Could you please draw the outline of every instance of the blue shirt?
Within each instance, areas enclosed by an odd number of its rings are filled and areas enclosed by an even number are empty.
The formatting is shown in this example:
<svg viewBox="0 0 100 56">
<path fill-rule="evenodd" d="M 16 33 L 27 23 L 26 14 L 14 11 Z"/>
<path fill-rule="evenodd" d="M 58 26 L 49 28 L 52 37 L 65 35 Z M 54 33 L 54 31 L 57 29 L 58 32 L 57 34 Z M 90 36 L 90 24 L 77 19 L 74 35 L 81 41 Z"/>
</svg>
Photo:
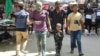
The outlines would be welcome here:
<svg viewBox="0 0 100 56">
<path fill-rule="evenodd" d="M 25 28 L 27 28 L 27 26 L 26 22 L 27 18 L 29 15 L 29 13 L 24 10 L 19 10 L 21 11 L 18 11 L 14 13 L 15 15 L 16 21 L 16 25 L 15 23 L 16 27 L 16 28 L 20 29 Z"/>
</svg>

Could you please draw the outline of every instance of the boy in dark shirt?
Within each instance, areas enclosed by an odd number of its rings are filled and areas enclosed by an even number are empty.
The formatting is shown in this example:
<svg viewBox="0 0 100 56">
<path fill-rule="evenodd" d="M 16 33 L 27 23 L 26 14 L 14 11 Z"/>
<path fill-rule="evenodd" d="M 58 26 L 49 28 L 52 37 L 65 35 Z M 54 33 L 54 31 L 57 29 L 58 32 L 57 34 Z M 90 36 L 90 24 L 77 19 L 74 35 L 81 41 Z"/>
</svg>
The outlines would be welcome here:
<svg viewBox="0 0 100 56">
<path fill-rule="evenodd" d="M 62 42 L 64 35 L 63 37 L 63 33 L 61 29 L 62 25 L 59 23 L 56 24 L 56 25 L 55 38 L 55 43 L 56 51 L 56 55 L 54 56 L 60 56 L 60 51 L 62 46 Z"/>
</svg>

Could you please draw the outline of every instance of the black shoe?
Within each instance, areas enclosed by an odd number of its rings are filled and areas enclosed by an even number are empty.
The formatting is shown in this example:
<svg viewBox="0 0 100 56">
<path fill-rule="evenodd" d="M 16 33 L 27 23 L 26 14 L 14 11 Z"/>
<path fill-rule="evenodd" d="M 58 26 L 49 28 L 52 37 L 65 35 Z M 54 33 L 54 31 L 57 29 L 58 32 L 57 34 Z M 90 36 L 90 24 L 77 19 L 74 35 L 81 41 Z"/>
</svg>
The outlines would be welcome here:
<svg viewBox="0 0 100 56">
<path fill-rule="evenodd" d="M 84 54 L 83 53 L 79 53 L 79 56 L 83 56 Z"/>
<path fill-rule="evenodd" d="M 56 53 L 55 56 L 61 56 L 60 53 Z"/>
<path fill-rule="evenodd" d="M 71 50 L 70 53 L 73 54 L 74 52 L 74 50 Z"/>
</svg>

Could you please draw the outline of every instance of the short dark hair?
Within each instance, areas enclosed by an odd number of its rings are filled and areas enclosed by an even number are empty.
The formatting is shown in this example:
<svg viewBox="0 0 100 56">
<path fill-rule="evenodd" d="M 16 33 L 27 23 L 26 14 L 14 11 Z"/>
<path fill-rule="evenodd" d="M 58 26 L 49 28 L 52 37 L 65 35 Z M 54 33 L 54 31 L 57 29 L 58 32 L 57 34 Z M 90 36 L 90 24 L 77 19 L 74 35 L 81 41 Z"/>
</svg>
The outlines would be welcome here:
<svg viewBox="0 0 100 56">
<path fill-rule="evenodd" d="M 24 5 L 23 4 L 19 4 L 18 6 L 20 9 L 24 9 Z"/>
<path fill-rule="evenodd" d="M 57 0 L 55 3 L 56 6 L 56 4 L 60 4 L 59 0 L 58 2 Z"/>
<path fill-rule="evenodd" d="M 72 7 L 72 8 L 75 7 L 79 7 L 78 4 L 74 4 Z"/>
<path fill-rule="evenodd" d="M 19 7 L 21 10 L 24 9 L 24 5 L 18 2 L 14 2 L 15 6 Z"/>
</svg>

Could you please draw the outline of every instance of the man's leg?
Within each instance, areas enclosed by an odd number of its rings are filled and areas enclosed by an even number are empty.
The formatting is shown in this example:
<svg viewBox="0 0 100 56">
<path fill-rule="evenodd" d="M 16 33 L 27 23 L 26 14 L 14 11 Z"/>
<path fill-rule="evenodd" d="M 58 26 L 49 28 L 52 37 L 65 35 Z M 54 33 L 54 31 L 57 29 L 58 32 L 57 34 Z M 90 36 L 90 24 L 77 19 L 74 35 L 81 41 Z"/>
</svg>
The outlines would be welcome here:
<svg viewBox="0 0 100 56">
<path fill-rule="evenodd" d="M 91 33 L 91 32 L 92 20 L 89 20 L 89 33 Z"/>
<path fill-rule="evenodd" d="M 95 23 L 95 33 L 98 34 L 98 20 L 96 18 Z"/>
<path fill-rule="evenodd" d="M 74 43 L 74 48 L 77 48 L 77 44 L 76 43 L 77 41 L 75 37 L 74 40 L 75 38 Z"/>
<path fill-rule="evenodd" d="M 37 40 L 37 41 L 38 53 L 39 56 L 41 55 L 41 37 L 39 32 L 35 32 L 35 33 Z"/>
<path fill-rule="evenodd" d="M 23 36 L 23 40 L 22 51 L 24 54 L 28 53 L 28 51 L 25 51 L 25 49 L 27 44 L 28 38 L 28 32 L 21 32 L 22 36 Z"/>
<path fill-rule="evenodd" d="M 74 44 L 75 40 L 75 32 L 71 31 L 70 37 L 71 39 L 70 38 L 71 42 L 71 53 L 75 52 L 74 51 L 74 46 L 75 42 Z"/>
<path fill-rule="evenodd" d="M 42 51 L 41 49 L 42 53 L 42 56 L 46 56 L 45 51 L 46 53 L 46 39 L 47 35 L 46 37 L 47 32 L 45 31 L 44 31 L 41 36 L 42 38 L 41 37 L 42 44 L 41 42 L 41 47 Z"/>
<path fill-rule="evenodd" d="M 17 31 L 16 32 L 16 56 L 19 55 L 20 50 L 21 42 L 22 37 L 21 32 Z"/>
<path fill-rule="evenodd" d="M 76 32 L 76 37 L 78 46 L 79 56 L 82 56 L 83 55 L 82 51 L 81 42 L 81 31 L 80 30 Z"/>
</svg>

